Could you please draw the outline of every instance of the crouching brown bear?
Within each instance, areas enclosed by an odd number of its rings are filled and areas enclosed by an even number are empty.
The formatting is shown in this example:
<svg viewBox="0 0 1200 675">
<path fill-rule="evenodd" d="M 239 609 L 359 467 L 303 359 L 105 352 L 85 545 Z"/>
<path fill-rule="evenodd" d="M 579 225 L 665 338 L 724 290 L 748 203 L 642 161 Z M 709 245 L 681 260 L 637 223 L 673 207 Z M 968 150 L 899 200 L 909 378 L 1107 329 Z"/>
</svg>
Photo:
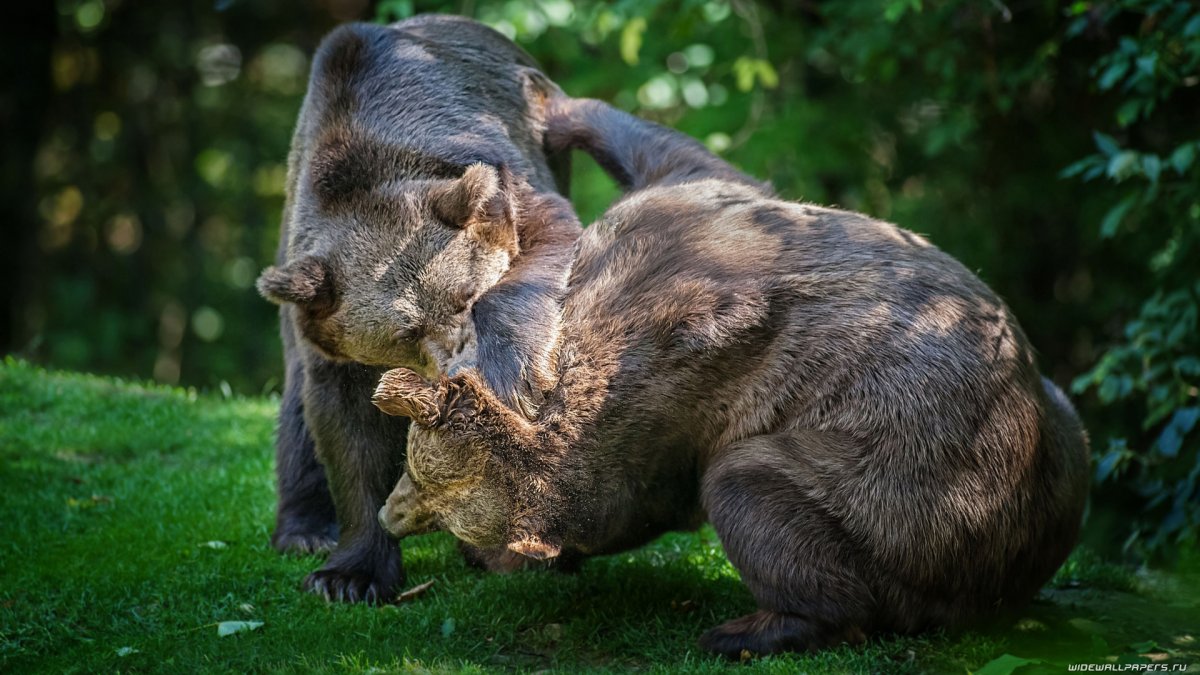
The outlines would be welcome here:
<svg viewBox="0 0 1200 675">
<path fill-rule="evenodd" d="M 1085 497 L 1087 444 L 1079 420 L 1061 391 L 1037 372 L 1032 348 L 1005 304 L 972 273 L 919 236 L 864 215 L 779 200 L 688 138 L 592 101 L 555 100 L 549 123 L 550 142 L 589 151 L 629 192 L 582 236 L 571 273 L 554 350 L 557 383 L 533 421 L 515 413 L 471 370 L 432 381 L 406 368 L 386 372 L 374 397 L 382 411 L 414 419 L 406 472 L 380 512 L 381 522 L 396 536 L 441 527 L 481 547 L 504 545 L 528 557 L 610 553 L 641 544 L 667 530 L 693 527 L 708 518 L 759 609 L 714 628 L 701 637 L 703 647 L 727 655 L 816 649 L 882 632 L 908 633 L 985 617 L 1026 602 L 1064 561 L 1076 539 Z"/>
<path fill-rule="evenodd" d="M 542 151 L 542 113 L 548 84 L 530 57 L 501 35 L 470 19 L 423 15 L 388 27 L 355 23 L 335 30 L 319 46 L 290 152 L 286 203 L 276 264 L 261 275 L 257 288 L 280 306 L 286 370 L 277 444 L 278 509 L 273 544 L 282 551 L 333 551 L 324 567 L 307 577 L 305 587 L 332 600 L 385 601 L 405 582 L 399 548 L 378 525 L 374 514 L 401 473 L 408 422 L 383 415 L 368 400 L 384 368 L 407 365 L 431 374 L 477 363 L 505 403 L 532 415 L 542 389 L 534 384 L 550 376 L 549 350 L 561 293 L 579 225 L 569 203 L 554 193 L 555 176 Z M 510 186 L 519 182 L 526 194 L 518 204 Z M 558 162 L 557 178 L 565 179 L 567 164 Z"/>
</svg>

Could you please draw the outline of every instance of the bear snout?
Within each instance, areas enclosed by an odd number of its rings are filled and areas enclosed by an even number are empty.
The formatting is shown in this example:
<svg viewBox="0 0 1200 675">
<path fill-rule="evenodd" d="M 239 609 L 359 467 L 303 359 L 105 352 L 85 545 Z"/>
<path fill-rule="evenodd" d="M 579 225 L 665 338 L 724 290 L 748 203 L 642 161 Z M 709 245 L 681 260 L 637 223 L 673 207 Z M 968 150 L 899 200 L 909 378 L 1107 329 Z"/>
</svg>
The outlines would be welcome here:
<svg viewBox="0 0 1200 675">
<path fill-rule="evenodd" d="M 403 512 L 393 506 L 386 504 L 378 512 L 378 520 L 380 525 L 390 536 L 397 538 L 426 533 L 434 530 L 432 517 L 420 517 L 419 514 Z"/>
<path fill-rule="evenodd" d="M 417 489 L 410 476 L 406 473 L 402 476 L 378 513 L 378 521 L 385 531 L 395 538 L 428 532 L 434 529 L 435 514 L 428 509 L 418 495 Z"/>
<path fill-rule="evenodd" d="M 396 537 L 401 536 L 397 533 L 392 531 L 391 526 L 391 522 L 388 516 L 388 505 L 384 504 L 379 511 L 377 517 L 380 526 L 389 534 Z"/>
</svg>

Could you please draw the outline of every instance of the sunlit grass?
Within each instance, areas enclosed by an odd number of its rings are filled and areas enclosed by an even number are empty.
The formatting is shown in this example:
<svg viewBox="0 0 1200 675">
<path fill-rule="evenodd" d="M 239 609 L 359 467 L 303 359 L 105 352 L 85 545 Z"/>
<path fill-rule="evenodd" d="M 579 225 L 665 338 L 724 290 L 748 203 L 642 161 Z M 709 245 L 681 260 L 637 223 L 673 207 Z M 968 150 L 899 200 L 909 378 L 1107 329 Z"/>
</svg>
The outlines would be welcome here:
<svg viewBox="0 0 1200 675">
<path fill-rule="evenodd" d="M 0 671 L 280 671 L 349 672 L 628 669 L 705 672 L 738 668 L 699 651 L 694 642 L 702 630 L 754 607 L 711 531 L 670 535 L 639 551 L 589 561 L 580 573 L 529 572 L 505 576 L 485 575 L 466 568 L 449 537 L 437 533 L 405 542 L 410 583 L 437 580 L 429 593 L 406 605 L 379 608 L 327 604 L 298 590 L 299 580 L 321 562 L 315 557 L 281 558 L 267 546 L 274 497 L 271 461 L 276 401 L 220 397 L 89 376 L 46 372 L 13 360 L 0 368 L 0 490 L 4 531 L 0 547 Z M 1078 554 L 1057 578 L 1053 597 L 1032 607 L 1023 629 L 875 640 L 863 648 L 842 648 L 815 655 L 762 658 L 745 667 L 763 672 L 966 672 L 1006 652 L 1050 658 L 1044 652 L 1100 658 L 1128 651 L 1126 634 L 1167 646 L 1185 630 L 1142 626 L 1106 627 L 1107 617 L 1093 617 L 1072 593 L 1105 593 L 1121 602 L 1154 602 L 1119 591 L 1135 588 L 1128 571 Z M 218 638 L 218 621 L 263 621 L 258 630 Z M 1099 626 L 1100 640 L 1069 622 L 1081 616 Z"/>
</svg>

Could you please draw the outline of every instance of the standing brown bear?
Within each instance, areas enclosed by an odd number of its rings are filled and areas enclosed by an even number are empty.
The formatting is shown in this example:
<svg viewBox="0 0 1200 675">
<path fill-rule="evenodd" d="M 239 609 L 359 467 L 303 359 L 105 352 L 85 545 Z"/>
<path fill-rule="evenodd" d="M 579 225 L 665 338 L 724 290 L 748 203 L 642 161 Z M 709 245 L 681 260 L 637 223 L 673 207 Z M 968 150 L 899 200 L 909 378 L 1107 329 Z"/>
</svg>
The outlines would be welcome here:
<svg viewBox="0 0 1200 675">
<path fill-rule="evenodd" d="M 501 35 L 469 19 L 434 15 L 414 18 L 388 27 L 356 23 L 334 30 L 319 47 L 291 149 L 282 233 L 276 263 L 259 277 L 259 291 L 279 305 L 286 371 L 277 445 L 278 509 L 273 544 L 280 550 L 317 551 L 335 548 L 323 568 L 307 577 L 305 587 L 332 600 L 385 601 L 405 582 L 399 549 L 376 523 L 375 513 L 402 470 L 408 422 L 381 415 L 368 400 L 383 368 L 404 365 L 432 372 L 477 363 L 505 403 L 532 414 L 541 389 L 530 385 L 549 375 L 548 351 L 572 247 L 580 231 L 570 204 L 554 193 L 554 177 L 542 150 L 542 121 L 547 83 L 530 57 Z M 525 190 L 519 203 L 511 186 L 519 182 Z"/>
<path fill-rule="evenodd" d="M 628 189 L 627 195 L 584 233 L 575 256 L 555 349 L 557 383 L 533 421 L 512 412 L 472 370 L 431 382 L 409 369 L 388 371 L 375 394 L 382 410 L 415 419 L 406 471 L 379 516 L 397 536 L 440 526 L 479 546 L 505 545 L 529 557 L 610 553 L 641 544 L 667 530 L 692 527 L 708 517 L 760 609 L 714 628 L 701 638 L 702 646 L 725 655 L 818 649 L 881 631 L 909 632 L 961 623 L 1025 603 L 1049 578 L 1074 546 L 1085 500 L 1087 443 L 1078 418 L 1060 390 L 1037 374 L 1033 350 L 1007 307 L 975 275 L 917 235 L 855 213 L 781 201 L 688 138 L 592 101 L 555 101 L 548 128 L 553 143 L 586 149 Z"/>
</svg>

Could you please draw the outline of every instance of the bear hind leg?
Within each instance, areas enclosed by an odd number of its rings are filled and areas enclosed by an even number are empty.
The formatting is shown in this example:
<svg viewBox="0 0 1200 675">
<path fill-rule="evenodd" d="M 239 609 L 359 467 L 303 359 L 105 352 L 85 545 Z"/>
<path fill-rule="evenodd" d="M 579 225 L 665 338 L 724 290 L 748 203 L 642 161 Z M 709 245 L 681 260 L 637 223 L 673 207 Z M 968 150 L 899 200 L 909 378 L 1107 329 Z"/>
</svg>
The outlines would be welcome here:
<svg viewBox="0 0 1200 675">
<path fill-rule="evenodd" d="M 732 658 L 788 651 L 814 651 L 846 642 L 864 642 L 876 605 L 870 586 L 863 578 L 854 544 L 825 504 L 812 459 L 847 457 L 837 445 L 842 439 L 817 433 L 796 433 L 752 438 L 727 447 L 704 473 L 702 497 L 710 519 L 730 559 L 759 605 L 758 612 L 726 622 L 702 635 L 700 646 Z"/>
</svg>

